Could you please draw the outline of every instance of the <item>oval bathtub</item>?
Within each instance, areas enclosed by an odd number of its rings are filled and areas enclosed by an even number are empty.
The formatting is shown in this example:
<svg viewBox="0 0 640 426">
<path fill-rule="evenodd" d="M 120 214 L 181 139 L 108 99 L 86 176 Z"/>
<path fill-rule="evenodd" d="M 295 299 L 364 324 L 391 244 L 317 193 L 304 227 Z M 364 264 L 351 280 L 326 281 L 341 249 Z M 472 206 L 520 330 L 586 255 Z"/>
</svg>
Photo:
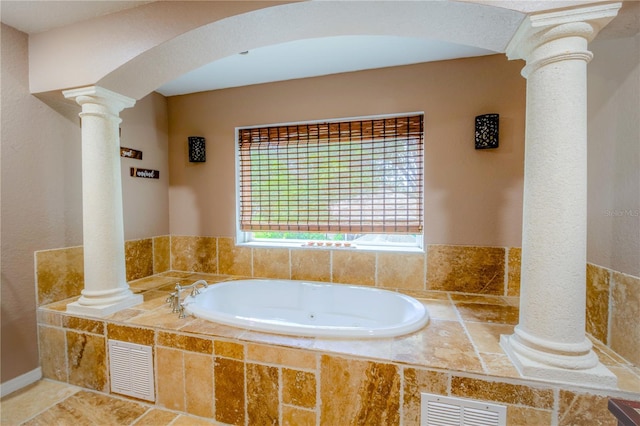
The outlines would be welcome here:
<svg viewBox="0 0 640 426">
<path fill-rule="evenodd" d="M 199 318 L 237 327 L 266 332 L 299 336 L 346 337 L 389 337 L 402 335 L 418 330 L 428 322 L 429 317 L 425 306 L 413 298 L 399 293 L 369 287 L 301 281 L 254 279 L 225 282 L 211 285 L 194 298 L 190 296 L 185 299 L 184 305 L 187 312 Z"/>
</svg>

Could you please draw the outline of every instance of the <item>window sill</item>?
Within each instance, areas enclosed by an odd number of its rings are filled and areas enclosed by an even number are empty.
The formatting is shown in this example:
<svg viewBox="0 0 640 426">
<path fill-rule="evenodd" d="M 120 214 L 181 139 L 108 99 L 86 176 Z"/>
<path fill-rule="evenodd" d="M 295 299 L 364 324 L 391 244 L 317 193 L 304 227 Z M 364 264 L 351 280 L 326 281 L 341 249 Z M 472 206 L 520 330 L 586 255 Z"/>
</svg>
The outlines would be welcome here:
<svg viewBox="0 0 640 426">
<path fill-rule="evenodd" d="M 311 250 L 355 251 L 380 252 L 409 253 L 425 253 L 424 249 L 419 247 L 403 246 L 390 246 L 355 244 L 348 247 L 331 245 L 327 246 L 309 245 L 305 242 L 275 242 L 253 241 L 252 242 L 236 243 L 238 247 L 272 248 L 304 249 Z"/>
</svg>

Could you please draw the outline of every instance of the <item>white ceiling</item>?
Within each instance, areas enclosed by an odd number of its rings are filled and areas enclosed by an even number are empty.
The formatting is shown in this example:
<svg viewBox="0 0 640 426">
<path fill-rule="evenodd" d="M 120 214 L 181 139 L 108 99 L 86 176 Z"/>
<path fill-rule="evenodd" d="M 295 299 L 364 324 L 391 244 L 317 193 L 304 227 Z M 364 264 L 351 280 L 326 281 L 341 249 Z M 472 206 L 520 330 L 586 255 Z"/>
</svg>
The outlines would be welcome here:
<svg viewBox="0 0 640 426">
<path fill-rule="evenodd" d="M 387 36 L 342 36 L 317 39 L 309 39 L 269 46 L 224 58 L 190 72 L 160 87 L 157 91 L 167 96 L 277 81 L 361 70 L 491 54 L 496 52 L 441 41 Z M 110 1 L 0 0 L 0 21 L 28 34 L 40 32 L 145 4 L 152 1 Z M 604 30 L 602 36 L 628 36 L 637 33 L 640 26 L 640 2 L 626 1 L 618 17 Z"/>
</svg>

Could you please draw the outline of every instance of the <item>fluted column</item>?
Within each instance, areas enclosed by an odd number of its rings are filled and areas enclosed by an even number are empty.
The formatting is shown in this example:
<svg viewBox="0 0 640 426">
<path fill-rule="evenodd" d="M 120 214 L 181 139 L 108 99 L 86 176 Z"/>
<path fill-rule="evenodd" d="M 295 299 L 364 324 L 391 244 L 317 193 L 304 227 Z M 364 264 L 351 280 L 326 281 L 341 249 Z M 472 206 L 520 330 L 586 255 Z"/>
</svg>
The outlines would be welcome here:
<svg viewBox="0 0 640 426">
<path fill-rule="evenodd" d="M 606 24 L 616 16 L 620 3 L 530 15 L 522 24 L 507 48 L 509 59 L 523 59 L 527 62 L 521 74 L 527 79 L 526 119 L 520 317 L 513 335 L 501 337 L 502 345 L 522 375 L 563 381 L 595 383 L 602 386 L 616 386 L 616 377 L 600 364 L 585 333 L 587 204 L 587 63 L 593 58 L 586 46 Z"/>
<path fill-rule="evenodd" d="M 133 294 L 129 288 L 126 278 L 124 243 L 124 237 L 119 139 L 120 111 L 135 104 L 135 100 L 97 86 L 92 86 L 62 92 L 66 98 L 74 99 L 81 106 L 82 156 L 83 234 L 84 258 L 84 288 L 78 301 L 67 305 L 68 312 L 101 317 L 142 302 L 142 296 Z"/>
</svg>

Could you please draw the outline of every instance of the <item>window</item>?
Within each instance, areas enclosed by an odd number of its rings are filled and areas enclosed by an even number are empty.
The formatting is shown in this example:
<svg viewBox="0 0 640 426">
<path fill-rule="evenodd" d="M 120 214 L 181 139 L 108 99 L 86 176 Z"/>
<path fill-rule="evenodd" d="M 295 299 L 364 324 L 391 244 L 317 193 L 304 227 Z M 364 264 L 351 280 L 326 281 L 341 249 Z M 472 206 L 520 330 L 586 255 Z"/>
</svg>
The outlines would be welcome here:
<svg viewBox="0 0 640 426">
<path fill-rule="evenodd" d="M 327 239 L 354 240 L 364 244 L 368 241 L 408 241 L 414 246 L 420 244 L 423 222 L 423 114 L 415 115 L 244 128 L 238 129 L 238 203 L 239 229 L 245 241 L 294 239 L 298 240 Z"/>
</svg>

